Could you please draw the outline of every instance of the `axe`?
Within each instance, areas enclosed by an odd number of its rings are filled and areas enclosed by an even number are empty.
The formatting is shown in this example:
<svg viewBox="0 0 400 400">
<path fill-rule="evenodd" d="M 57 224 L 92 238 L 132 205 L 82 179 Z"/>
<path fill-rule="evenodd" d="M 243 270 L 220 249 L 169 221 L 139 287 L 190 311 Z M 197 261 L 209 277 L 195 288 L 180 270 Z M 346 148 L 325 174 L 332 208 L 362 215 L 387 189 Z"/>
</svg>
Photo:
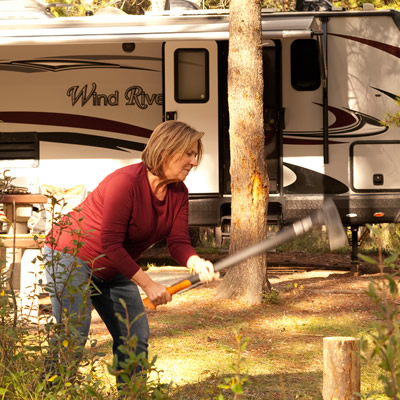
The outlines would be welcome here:
<svg viewBox="0 0 400 400">
<path fill-rule="evenodd" d="M 332 199 L 328 199 L 324 201 L 322 208 L 304 218 L 282 228 L 274 237 L 265 239 L 234 254 L 214 264 L 214 271 L 217 272 L 235 265 L 250 257 L 255 256 L 275 248 L 279 245 L 295 238 L 311 230 L 313 227 L 326 225 L 331 251 L 348 245 L 348 239 L 336 207 Z M 189 287 L 200 282 L 199 275 L 188 275 L 188 277 L 177 282 L 171 286 L 167 287 L 167 291 L 172 295 Z M 143 301 L 146 308 L 156 309 L 156 307 L 147 297 Z"/>
</svg>

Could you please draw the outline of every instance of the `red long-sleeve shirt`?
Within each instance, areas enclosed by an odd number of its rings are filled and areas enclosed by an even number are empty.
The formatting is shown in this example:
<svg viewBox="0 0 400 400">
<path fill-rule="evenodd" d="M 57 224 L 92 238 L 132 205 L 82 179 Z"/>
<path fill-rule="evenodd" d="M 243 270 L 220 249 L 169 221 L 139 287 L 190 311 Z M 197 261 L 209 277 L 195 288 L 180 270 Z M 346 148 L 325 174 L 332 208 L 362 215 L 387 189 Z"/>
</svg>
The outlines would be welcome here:
<svg viewBox="0 0 400 400">
<path fill-rule="evenodd" d="M 172 257 L 182 265 L 186 265 L 188 258 L 196 253 L 191 245 L 188 230 L 188 191 L 183 182 L 169 184 L 165 199 L 160 201 L 152 193 L 144 164 L 138 163 L 121 168 L 107 176 L 77 209 L 82 209 L 79 213 L 75 211 L 70 213 L 71 229 L 60 231 L 60 227 L 54 226 L 52 235 L 57 241 L 56 249 L 61 251 L 66 247 L 73 247 L 72 238 L 70 231 L 80 229 L 87 237 L 81 238 L 85 243 L 79 252 L 78 257 L 89 264 L 97 257 L 104 254 L 104 256 L 96 260 L 93 266 L 96 275 L 102 279 L 109 279 L 121 273 L 130 279 L 140 268 L 135 261 L 148 247 L 167 237 L 167 246 Z"/>
</svg>

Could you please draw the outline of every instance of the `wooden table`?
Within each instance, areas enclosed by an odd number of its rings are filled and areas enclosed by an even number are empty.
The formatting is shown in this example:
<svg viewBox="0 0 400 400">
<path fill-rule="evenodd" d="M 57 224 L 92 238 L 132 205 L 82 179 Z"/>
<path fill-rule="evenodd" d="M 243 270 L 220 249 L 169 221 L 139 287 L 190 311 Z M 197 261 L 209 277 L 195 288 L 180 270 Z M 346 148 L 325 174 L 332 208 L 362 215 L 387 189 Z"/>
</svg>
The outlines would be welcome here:
<svg viewBox="0 0 400 400">
<path fill-rule="evenodd" d="M 38 292 L 39 288 L 38 282 L 43 279 L 41 273 L 40 263 L 37 258 L 40 253 L 39 248 L 43 246 L 44 239 L 34 240 L 34 236 L 28 232 L 27 223 L 32 213 L 32 206 L 39 204 L 44 204 L 48 202 L 48 198 L 40 194 L 0 194 L 0 204 L 4 205 L 6 209 L 6 217 L 10 222 L 7 234 L 0 235 L 2 246 L 0 250 L 5 260 L 5 268 L 11 279 L 12 277 L 12 287 L 19 293 L 17 298 L 19 306 L 24 314 L 29 309 L 29 318 L 37 318 L 39 314 Z"/>
<path fill-rule="evenodd" d="M 48 198 L 41 194 L 0 194 L 0 204 L 6 205 L 6 217 L 11 223 L 6 235 L 0 235 L 3 240 L 3 245 L 6 247 L 14 247 L 14 229 L 16 234 L 15 248 L 37 248 L 37 244 L 34 243 L 33 236 L 28 234 L 27 222 L 30 216 L 22 216 L 18 215 L 18 211 L 21 211 L 25 208 L 31 208 L 37 204 L 44 204 L 48 202 Z"/>
<path fill-rule="evenodd" d="M 47 197 L 41 194 L 0 194 L 0 203 L 7 204 L 26 204 L 30 205 L 34 204 L 47 203 L 48 199 Z"/>
</svg>

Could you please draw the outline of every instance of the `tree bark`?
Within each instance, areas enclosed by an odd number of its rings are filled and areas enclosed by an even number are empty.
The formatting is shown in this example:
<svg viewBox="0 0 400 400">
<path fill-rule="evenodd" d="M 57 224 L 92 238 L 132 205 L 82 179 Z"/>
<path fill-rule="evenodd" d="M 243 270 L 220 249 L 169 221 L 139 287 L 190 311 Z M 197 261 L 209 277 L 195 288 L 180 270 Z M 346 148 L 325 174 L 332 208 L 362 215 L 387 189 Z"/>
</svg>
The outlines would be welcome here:
<svg viewBox="0 0 400 400">
<path fill-rule="evenodd" d="M 360 340 L 355 338 L 347 337 L 328 337 L 323 339 L 323 357 L 324 361 L 323 384 L 323 400 L 353 400 L 360 398 L 354 394 L 360 392 Z"/>
<path fill-rule="evenodd" d="M 265 238 L 267 233 L 267 211 L 269 187 L 264 147 L 263 88 L 261 33 L 261 3 L 257 0 L 249 0 L 244 3 L 240 0 L 231 0 L 230 5 L 230 31 L 228 65 L 228 99 L 230 118 L 231 186 L 232 193 L 231 214 L 231 235 L 230 254 L 235 253 Z M 266 277 L 266 255 L 260 255 L 247 260 L 236 267 L 228 270 L 223 281 L 218 288 L 218 297 L 223 298 L 239 297 L 249 304 L 259 304 L 262 299 L 262 292 Z"/>
</svg>

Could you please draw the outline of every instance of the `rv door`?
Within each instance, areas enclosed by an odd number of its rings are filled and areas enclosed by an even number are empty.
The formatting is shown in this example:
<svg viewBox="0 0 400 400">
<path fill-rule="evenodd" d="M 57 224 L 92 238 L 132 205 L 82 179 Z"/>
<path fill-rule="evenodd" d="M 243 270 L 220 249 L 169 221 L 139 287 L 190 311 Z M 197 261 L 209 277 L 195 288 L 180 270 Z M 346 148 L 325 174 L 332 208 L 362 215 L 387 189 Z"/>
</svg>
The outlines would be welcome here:
<svg viewBox="0 0 400 400">
<path fill-rule="evenodd" d="M 204 152 L 202 161 L 197 169 L 190 173 L 185 182 L 189 189 L 190 194 L 207 194 L 218 193 L 219 189 L 218 130 L 218 84 L 217 45 L 215 41 L 198 41 L 194 42 L 183 41 L 179 42 L 166 42 L 164 46 L 164 120 L 179 120 L 187 123 L 197 130 L 205 132 L 203 139 Z"/>
</svg>

